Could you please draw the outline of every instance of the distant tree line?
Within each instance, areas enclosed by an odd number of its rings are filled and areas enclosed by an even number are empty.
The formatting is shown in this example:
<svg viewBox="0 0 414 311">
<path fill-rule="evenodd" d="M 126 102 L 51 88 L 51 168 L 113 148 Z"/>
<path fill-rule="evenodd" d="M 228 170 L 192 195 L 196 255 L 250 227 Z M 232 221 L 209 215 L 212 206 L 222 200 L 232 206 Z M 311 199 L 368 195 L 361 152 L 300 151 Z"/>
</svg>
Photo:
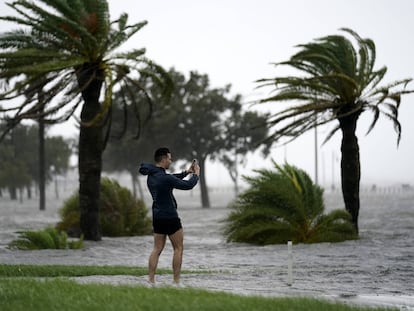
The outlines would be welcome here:
<svg viewBox="0 0 414 311">
<path fill-rule="evenodd" d="M 20 124 L 12 129 L 4 138 L 1 144 L 0 153 L 0 193 L 8 191 L 11 199 L 17 199 L 20 193 L 20 200 L 25 189 L 29 198 L 33 197 L 32 189 L 38 189 L 40 172 L 39 171 L 39 158 L 38 147 L 39 143 L 38 134 L 38 129 L 36 125 L 26 125 Z M 45 173 L 46 181 L 50 181 L 55 174 L 63 174 L 69 169 L 69 160 L 71 153 L 70 143 L 60 136 L 53 136 L 45 138 Z M 5 127 L 4 123 L 0 123 L 0 128 Z"/>
</svg>

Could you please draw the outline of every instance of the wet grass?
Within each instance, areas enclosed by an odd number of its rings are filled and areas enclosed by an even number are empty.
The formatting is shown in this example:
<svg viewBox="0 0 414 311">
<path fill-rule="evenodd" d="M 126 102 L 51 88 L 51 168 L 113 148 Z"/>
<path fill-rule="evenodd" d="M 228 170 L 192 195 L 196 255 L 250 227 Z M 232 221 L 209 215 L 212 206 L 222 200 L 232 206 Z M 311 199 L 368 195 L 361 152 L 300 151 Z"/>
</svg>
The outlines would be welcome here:
<svg viewBox="0 0 414 311">
<path fill-rule="evenodd" d="M 29 278 L 0 278 L 0 310 L 5 311 L 11 310 L 15 311 L 40 310 L 44 311 L 59 310 L 83 310 L 122 311 L 134 310 L 157 311 L 166 310 L 170 311 L 209 310 L 224 310 L 228 311 L 235 310 L 263 311 L 271 310 L 314 311 L 326 310 L 324 311 L 390 310 L 382 308 L 368 308 L 358 307 L 318 300 L 303 298 L 267 298 L 243 296 L 192 289 L 162 288 L 150 288 L 134 286 L 116 286 L 100 284 L 81 284 L 62 278 L 57 278 L 46 280 L 36 280 Z"/>
<path fill-rule="evenodd" d="M 70 265 L 12 265 L 0 264 L 0 277 L 74 277 L 98 275 L 122 275 L 143 276 L 148 274 L 147 268 L 140 267 L 120 266 L 92 266 Z M 182 270 L 182 274 L 201 273 L 210 273 L 210 271 L 201 270 L 203 271 Z M 157 274 L 172 274 L 172 271 L 168 269 L 157 269 Z"/>
<path fill-rule="evenodd" d="M 147 274 L 147 269 L 139 267 L 115 266 L 99 266 L 53 265 L 8 265 L 0 264 L 0 277 L 73 277 L 80 276 L 103 275 L 127 275 L 142 276 Z M 159 269 L 158 274 L 168 274 L 172 273 L 171 271 Z"/>
<path fill-rule="evenodd" d="M 140 267 L 112 266 L 26 265 L 0 265 L 0 310 L 4 311 L 9 310 L 86 310 L 146 310 L 150 311 L 163 310 L 250 310 L 291 310 L 295 311 L 332 310 L 344 311 L 373 310 L 388 310 L 357 307 L 341 304 L 335 304 L 330 302 L 304 298 L 272 298 L 250 297 L 192 289 L 158 288 L 148 288 L 137 286 L 116 286 L 104 284 L 79 284 L 65 278 L 67 277 L 101 275 L 126 275 L 143 276 L 147 274 L 147 269 Z M 158 274 L 171 274 L 171 270 L 161 269 Z M 187 273 L 194 273 L 194 271 L 183 271 Z M 35 278 L 49 278 L 47 279 L 33 279 Z"/>
</svg>

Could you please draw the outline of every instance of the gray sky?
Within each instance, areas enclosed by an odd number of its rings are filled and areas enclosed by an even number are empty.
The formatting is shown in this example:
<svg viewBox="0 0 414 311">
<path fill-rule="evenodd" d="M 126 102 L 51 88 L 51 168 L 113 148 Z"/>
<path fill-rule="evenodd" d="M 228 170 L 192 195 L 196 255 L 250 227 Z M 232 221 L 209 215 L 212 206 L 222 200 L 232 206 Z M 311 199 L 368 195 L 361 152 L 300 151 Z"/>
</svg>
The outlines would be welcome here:
<svg viewBox="0 0 414 311">
<path fill-rule="evenodd" d="M 232 83 L 232 92 L 243 94 L 247 102 L 268 95 L 262 91 L 255 90 L 254 80 L 283 74 L 282 68 L 277 70 L 269 63 L 287 60 L 296 50 L 295 45 L 309 42 L 318 37 L 339 33 L 338 29 L 344 27 L 353 29 L 362 36 L 373 39 L 377 48 L 377 67 L 388 66 L 388 72 L 384 79 L 385 83 L 414 76 L 414 66 L 412 62 L 414 54 L 413 21 L 414 0 L 295 0 L 286 1 L 272 0 L 211 0 L 207 1 L 181 0 L 170 1 L 165 0 L 138 1 L 134 0 L 109 0 L 112 21 L 123 12 L 129 13 L 130 23 L 146 20 L 150 23 L 139 32 L 125 45 L 125 49 L 147 47 L 147 56 L 168 68 L 173 67 L 186 74 L 191 70 L 209 74 L 213 88 Z M 362 184 L 392 184 L 401 182 L 414 184 L 414 170 L 411 162 L 414 157 L 414 95 L 403 97 L 399 119 L 402 125 L 402 139 L 397 150 L 396 137 L 391 123 L 383 118 L 369 135 L 365 137 L 371 115 L 362 116 L 358 126 L 358 133 L 361 155 Z M 314 136 L 313 131 L 284 148 L 274 148 L 271 157 L 280 162 L 286 157 L 288 162 L 304 169 L 314 177 Z M 340 133 L 319 149 L 319 182 L 329 185 L 334 181 L 339 181 Z M 229 180 L 220 165 L 213 165 L 206 179 L 209 184 L 223 183 Z M 269 160 L 263 160 L 256 156 L 250 158 L 242 173 L 250 174 L 252 168 L 260 168 L 269 164 Z M 73 128 L 69 125 L 54 128 L 54 133 Z M 318 136 L 320 143 L 328 129 L 320 128 Z M 2 0 L 0 4 L 1 16 L 8 12 Z M 274 107 L 270 104 L 259 108 L 271 112 Z M 10 25 L 1 22 L 0 31 L 6 31 Z"/>
</svg>

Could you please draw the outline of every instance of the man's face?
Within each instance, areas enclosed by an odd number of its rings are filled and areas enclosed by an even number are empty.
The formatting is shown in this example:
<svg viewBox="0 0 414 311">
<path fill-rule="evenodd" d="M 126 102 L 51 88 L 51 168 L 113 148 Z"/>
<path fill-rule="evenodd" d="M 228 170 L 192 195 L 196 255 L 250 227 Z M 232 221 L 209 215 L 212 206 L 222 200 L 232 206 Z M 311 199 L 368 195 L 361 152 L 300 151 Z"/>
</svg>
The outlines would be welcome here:
<svg viewBox="0 0 414 311">
<path fill-rule="evenodd" d="M 167 155 L 164 159 L 164 168 L 167 169 L 169 168 L 173 160 L 172 161 L 171 153 L 167 153 Z"/>
</svg>

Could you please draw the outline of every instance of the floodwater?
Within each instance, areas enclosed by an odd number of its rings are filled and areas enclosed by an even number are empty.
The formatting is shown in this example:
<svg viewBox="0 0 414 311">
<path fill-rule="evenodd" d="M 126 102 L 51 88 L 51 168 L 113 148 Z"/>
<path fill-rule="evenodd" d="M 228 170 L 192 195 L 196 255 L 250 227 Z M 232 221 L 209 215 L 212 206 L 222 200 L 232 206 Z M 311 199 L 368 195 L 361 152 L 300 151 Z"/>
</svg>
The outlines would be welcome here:
<svg viewBox="0 0 414 311">
<path fill-rule="evenodd" d="M 186 286 L 245 295 L 278 296 L 306 296 L 324 298 L 358 304 L 393 306 L 403 310 L 414 310 L 414 192 L 409 190 L 396 193 L 372 193 L 367 191 L 361 195 L 360 225 L 360 240 L 340 243 L 303 244 L 293 245 L 293 284 L 287 285 L 288 256 L 287 245 L 257 246 L 227 242 L 222 234 L 223 220 L 229 212 L 227 205 L 233 197 L 229 191 L 217 190 L 211 193 L 212 209 L 200 208 L 198 192 L 175 192 L 185 233 L 185 244 L 183 270 L 212 270 L 209 274 L 188 274 L 181 277 Z M 16 231 L 27 229 L 39 229 L 55 224 L 59 219 L 58 212 L 63 200 L 49 199 L 46 212 L 38 211 L 36 199 L 21 203 L 13 202 L 6 198 L 0 198 L 0 264 L 28 264 L 113 265 L 146 266 L 152 246 L 152 237 L 103 238 L 102 242 L 85 242 L 84 250 L 55 250 L 23 251 L 7 249 L 7 244 L 17 236 Z M 73 279 L 80 283 L 99 282 L 118 284 L 146 285 L 146 277 L 124 276 L 94 276 Z M 326 209 L 343 208 L 342 198 L 339 192 L 329 192 L 325 194 Z M 159 268 L 171 268 L 172 248 L 168 242 L 160 259 Z M 159 286 L 172 285 L 171 275 L 164 275 L 157 278 Z"/>
</svg>

